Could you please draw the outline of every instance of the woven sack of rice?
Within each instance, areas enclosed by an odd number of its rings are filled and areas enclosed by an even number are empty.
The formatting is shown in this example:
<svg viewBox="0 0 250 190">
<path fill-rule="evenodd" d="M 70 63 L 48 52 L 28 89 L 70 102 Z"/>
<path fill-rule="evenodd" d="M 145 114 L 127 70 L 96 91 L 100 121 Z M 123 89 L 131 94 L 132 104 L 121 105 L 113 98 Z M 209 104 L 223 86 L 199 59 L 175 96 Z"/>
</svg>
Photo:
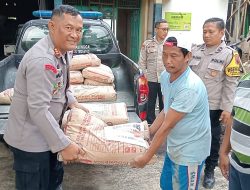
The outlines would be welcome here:
<svg viewBox="0 0 250 190">
<path fill-rule="evenodd" d="M 7 90 L 1 92 L 0 95 L 0 104 L 11 104 L 12 98 L 14 93 L 14 89 L 12 88 L 8 89 L 5 89 Z"/>
<path fill-rule="evenodd" d="M 114 86 L 114 83 L 105 83 L 99 82 L 91 79 L 87 79 L 87 77 L 84 81 L 84 85 L 88 85 L 99 86 Z"/>
<path fill-rule="evenodd" d="M 105 65 L 101 64 L 100 66 L 96 67 L 88 67 L 82 70 L 82 73 L 84 78 L 93 80 L 98 82 L 105 83 L 113 83 L 114 81 L 114 76 L 112 71 L 111 68 Z"/>
<path fill-rule="evenodd" d="M 73 57 L 69 66 L 70 68 L 70 70 L 82 70 L 82 69 L 87 67 L 90 66 L 99 66 L 101 64 L 101 60 L 94 54 L 90 54 L 92 53 L 88 54 L 78 55 L 73 56 Z"/>
<path fill-rule="evenodd" d="M 70 84 L 83 84 L 84 80 L 84 79 L 82 75 L 81 71 L 70 71 Z"/>
<path fill-rule="evenodd" d="M 71 88 L 74 94 L 74 95 L 78 101 L 79 102 L 84 102 L 101 101 L 115 101 L 116 99 L 116 92 L 113 86 L 99 86 L 81 85 L 71 85 Z"/>
<path fill-rule="evenodd" d="M 67 120 L 70 110 L 67 110 L 64 114 L 62 121 L 61 128 L 64 129 L 65 128 L 67 124 Z"/>
<path fill-rule="evenodd" d="M 134 123 L 119 125 L 111 126 L 107 126 L 104 122 L 88 113 L 87 113 L 80 109 L 72 109 L 68 114 L 66 127 L 64 129 L 65 134 L 67 135 L 70 140 L 76 143 L 81 147 L 85 154 L 81 156 L 78 160 L 78 162 L 89 164 L 112 165 L 128 165 L 135 157 L 143 154 L 149 147 L 148 141 L 144 140 L 145 126 L 147 129 L 147 124 L 142 122 L 143 123 Z"/>
<path fill-rule="evenodd" d="M 110 125 L 115 125 L 127 123 L 129 121 L 126 104 L 123 102 L 119 103 L 112 103 L 108 104 L 98 103 L 81 103 L 82 105 L 90 111 L 90 113 L 103 121 L 107 124 Z"/>
</svg>

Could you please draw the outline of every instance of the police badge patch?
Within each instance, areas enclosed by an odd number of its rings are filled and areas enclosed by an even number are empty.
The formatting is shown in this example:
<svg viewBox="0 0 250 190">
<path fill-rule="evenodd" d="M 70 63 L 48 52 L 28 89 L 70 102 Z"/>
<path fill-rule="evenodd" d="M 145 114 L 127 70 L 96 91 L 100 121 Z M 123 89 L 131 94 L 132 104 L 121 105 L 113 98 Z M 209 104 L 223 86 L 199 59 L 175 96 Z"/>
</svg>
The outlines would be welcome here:
<svg viewBox="0 0 250 190">
<path fill-rule="evenodd" d="M 55 68 L 52 64 L 45 64 L 45 70 L 49 70 L 53 72 L 55 74 L 57 74 L 58 70 L 57 72 L 56 66 Z"/>
<path fill-rule="evenodd" d="M 58 93 L 61 88 L 63 88 L 63 82 L 61 81 L 55 84 L 53 84 L 53 90 L 52 94 L 54 95 Z"/>
<path fill-rule="evenodd" d="M 239 56 L 237 52 L 234 52 L 233 55 L 233 57 L 231 61 L 227 66 L 225 69 L 225 74 L 230 77 L 239 77 L 240 75 L 240 60 Z"/>
<path fill-rule="evenodd" d="M 218 71 L 217 70 L 213 70 L 212 68 L 210 75 L 213 77 L 215 77 L 217 75 Z"/>
</svg>

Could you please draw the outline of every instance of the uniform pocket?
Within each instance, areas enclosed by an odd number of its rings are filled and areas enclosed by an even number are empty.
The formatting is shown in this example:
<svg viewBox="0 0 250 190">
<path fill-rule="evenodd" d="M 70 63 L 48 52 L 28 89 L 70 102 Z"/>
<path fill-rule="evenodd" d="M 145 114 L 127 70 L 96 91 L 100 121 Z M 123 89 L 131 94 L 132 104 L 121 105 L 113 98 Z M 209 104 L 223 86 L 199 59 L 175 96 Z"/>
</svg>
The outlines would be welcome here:
<svg viewBox="0 0 250 190">
<path fill-rule="evenodd" d="M 205 78 L 213 80 L 218 81 L 222 80 L 223 71 L 224 65 L 223 64 L 215 63 L 210 63 L 208 66 L 207 73 L 206 71 Z"/>
<path fill-rule="evenodd" d="M 157 49 L 156 47 L 148 47 L 147 49 L 147 53 L 151 54 L 149 53 L 154 53 L 158 50 Z"/>
<path fill-rule="evenodd" d="M 62 96 L 62 92 L 58 91 L 58 92 L 53 93 L 52 99 L 60 99 Z"/>
<path fill-rule="evenodd" d="M 190 68 L 195 72 L 197 73 L 198 71 L 198 67 L 200 63 L 200 60 L 196 60 L 194 59 L 190 61 L 189 64 Z"/>
<path fill-rule="evenodd" d="M 192 59 L 189 63 L 190 66 L 195 66 L 199 65 L 200 61 L 198 60 L 193 59 L 193 61 Z"/>
</svg>

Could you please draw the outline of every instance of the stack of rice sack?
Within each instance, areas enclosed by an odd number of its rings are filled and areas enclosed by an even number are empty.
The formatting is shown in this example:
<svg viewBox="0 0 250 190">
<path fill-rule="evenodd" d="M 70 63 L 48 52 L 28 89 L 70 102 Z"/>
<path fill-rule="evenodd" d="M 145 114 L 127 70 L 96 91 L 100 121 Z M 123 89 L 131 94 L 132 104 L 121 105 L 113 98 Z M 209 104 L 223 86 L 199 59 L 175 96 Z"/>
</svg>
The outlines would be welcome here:
<svg viewBox="0 0 250 190">
<path fill-rule="evenodd" d="M 84 80 L 84 79 L 81 72 L 84 68 L 91 66 L 98 66 L 101 64 L 101 60 L 94 54 L 85 54 L 83 55 L 75 55 L 72 59 L 70 65 L 70 84 L 83 84 Z"/>
<path fill-rule="evenodd" d="M 94 54 L 85 54 L 83 55 L 74 55 L 74 56 L 71 61 L 70 66 L 70 70 L 73 71 L 79 71 L 83 69 L 84 68 L 91 66 L 99 66 L 101 64 L 101 60 Z"/>
<path fill-rule="evenodd" d="M 6 89 L 6 90 L 0 93 L 0 104 L 11 104 L 11 102 L 14 92 L 14 88 L 9 88 L 11 89 Z"/>
<path fill-rule="evenodd" d="M 84 76 L 85 80 L 84 84 L 86 85 L 103 86 L 113 86 L 114 78 L 114 76 L 110 67 L 109 67 L 105 65 L 101 64 L 97 67 L 88 67 L 82 70 L 83 78 Z"/>
<path fill-rule="evenodd" d="M 87 113 L 80 109 L 72 109 L 67 116 L 66 123 L 64 131 L 70 140 L 78 144 L 82 149 L 85 153 L 83 157 L 78 160 L 79 162 L 89 164 L 114 165 L 128 165 L 136 156 L 141 155 L 150 147 L 147 141 L 149 138 L 149 134 L 148 127 L 146 122 L 138 123 L 131 123 L 109 126 L 101 120 L 97 118 L 89 113 Z"/>
<path fill-rule="evenodd" d="M 73 57 L 70 66 L 71 73 L 70 74 L 70 81 L 73 91 L 78 102 L 101 101 L 112 101 L 116 100 L 116 94 L 113 83 L 114 83 L 114 76 L 111 69 L 108 66 L 101 64 L 101 60 L 97 56 L 93 54 L 86 54 L 82 55 L 77 55 Z"/>
<path fill-rule="evenodd" d="M 70 84 L 72 85 L 79 84 L 83 84 L 84 80 L 83 76 L 82 75 L 81 71 L 70 71 Z"/>
</svg>

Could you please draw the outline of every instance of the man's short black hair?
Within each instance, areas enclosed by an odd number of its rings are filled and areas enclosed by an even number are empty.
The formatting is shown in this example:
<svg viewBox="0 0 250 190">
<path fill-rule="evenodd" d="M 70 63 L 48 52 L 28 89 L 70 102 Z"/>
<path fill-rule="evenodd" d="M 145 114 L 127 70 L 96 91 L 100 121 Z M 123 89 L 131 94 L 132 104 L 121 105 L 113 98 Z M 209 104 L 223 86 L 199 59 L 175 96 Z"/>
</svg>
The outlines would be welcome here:
<svg viewBox="0 0 250 190">
<path fill-rule="evenodd" d="M 205 24 L 210 23 L 215 23 L 218 29 L 223 30 L 225 29 L 225 23 L 223 19 L 215 17 L 211 18 L 210 18 L 205 21 L 203 25 L 203 28 Z"/>
<path fill-rule="evenodd" d="M 165 42 L 164 44 L 169 43 L 171 43 L 173 47 L 174 46 L 179 47 L 182 52 L 184 56 L 185 57 L 189 52 L 186 48 L 180 47 L 178 46 L 178 42 L 176 38 L 174 37 L 168 37 Z"/>
<path fill-rule="evenodd" d="M 52 19 L 55 16 L 62 16 L 64 14 L 68 14 L 72 16 L 75 16 L 80 15 L 80 12 L 75 8 L 69 5 L 61 5 L 57 7 L 52 11 Z"/>
<path fill-rule="evenodd" d="M 157 21 L 156 21 L 154 25 L 155 28 L 158 28 L 161 23 L 166 23 L 168 22 L 164 19 L 162 19 Z"/>
</svg>

